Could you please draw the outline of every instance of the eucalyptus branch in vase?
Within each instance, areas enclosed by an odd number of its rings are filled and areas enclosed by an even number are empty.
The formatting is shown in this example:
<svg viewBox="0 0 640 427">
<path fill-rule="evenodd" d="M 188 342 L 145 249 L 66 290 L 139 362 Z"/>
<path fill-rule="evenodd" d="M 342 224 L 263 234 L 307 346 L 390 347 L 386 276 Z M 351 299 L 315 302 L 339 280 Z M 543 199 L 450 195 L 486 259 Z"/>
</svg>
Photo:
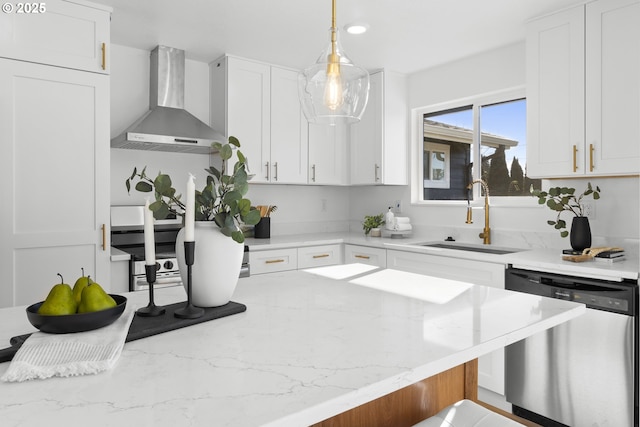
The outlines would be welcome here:
<svg viewBox="0 0 640 427">
<path fill-rule="evenodd" d="M 214 142 L 211 146 L 219 152 L 223 164 L 220 169 L 211 166 L 206 170 L 208 174 L 205 187 L 200 191 L 195 191 L 195 221 L 214 221 L 224 235 L 232 237 L 238 243 L 244 242 L 244 235 L 240 228 L 242 224 L 255 225 L 260 219 L 260 214 L 256 209 L 252 208 L 250 200 L 244 197 L 249 189 L 249 177 L 246 171 L 246 158 L 239 149 L 240 144 L 237 138 L 231 136 L 225 144 Z M 148 193 L 154 191 L 155 201 L 149 205 L 155 219 L 164 219 L 170 214 L 178 216 L 184 216 L 185 205 L 181 200 L 181 195 L 177 194 L 169 175 L 159 173 L 154 180 L 147 176 L 145 166 L 139 174 L 135 167 L 132 174 L 126 181 L 126 188 L 130 193 L 132 181 L 137 180 L 134 188 L 138 191 Z M 235 151 L 237 158 L 232 171 L 228 173 L 227 161 L 232 158 Z"/>
<path fill-rule="evenodd" d="M 597 186 L 593 188 L 589 181 L 586 189 L 583 193 L 576 195 L 574 188 L 562 187 L 552 187 L 547 192 L 540 190 L 535 190 L 531 193 L 534 197 L 538 197 L 538 203 L 547 205 L 552 210 L 557 212 L 556 221 L 550 220 L 547 223 L 560 231 L 561 237 L 567 237 L 570 233 L 565 229 L 567 225 L 565 220 L 561 219 L 561 214 L 566 211 L 570 212 L 576 217 L 580 217 L 584 216 L 584 208 L 582 202 L 583 198 L 590 195 L 597 201 L 600 197 L 601 189 Z"/>
</svg>

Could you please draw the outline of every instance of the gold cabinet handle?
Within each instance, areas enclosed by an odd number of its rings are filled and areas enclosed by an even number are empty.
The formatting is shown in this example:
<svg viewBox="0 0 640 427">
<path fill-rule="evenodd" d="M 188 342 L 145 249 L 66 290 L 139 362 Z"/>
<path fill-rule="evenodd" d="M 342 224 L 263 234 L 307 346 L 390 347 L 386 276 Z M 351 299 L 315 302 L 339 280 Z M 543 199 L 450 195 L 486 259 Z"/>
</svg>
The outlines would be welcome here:
<svg viewBox="0 0 640 427">
<path fill-rule="evenodd" d="M 276 259 L 274 260 L 266 260 L 265 263 L 268 264 L 281 263 L 286 261 L 283 259 Z"/>
<path fill-rule="evenodd" d="M 573 172 L 576 172 L 577 170 L 577 145 L 573 145 Z"/>
<path fill-rule="evenodd" d="M 356 255 L 353 257 L 361 259 L 368 259 L 366 260 L 370 259 L 370 256 L 364 255 Z"/>
<path fill-rule="evenodd" d="M 321 254 L 319 255 L 313 255 L 313 257 L 314 259 L 323 258 L 329 257 L 329 254 Z"/>
<path fill-rule="evenodd" d="M 102 55 L 102 69 L 105 70 L 106 70 L 106 43 L 102 43 L 101 47 Z"/>
<path fill-rule="evenodd" d="M 103 251 L 106 251 L 106 241 L 107 243 L 106 234 L 106 224 L 102 224 L 101 228 L 102 234 L 102 247 Z"/>
<path fill-rule="evenodd" d="M 590 171 L 591 173 L 594 169 L 594 164 L 593 160 L 594 148 L 593 144 L 590 144 Z"/>
</svg>

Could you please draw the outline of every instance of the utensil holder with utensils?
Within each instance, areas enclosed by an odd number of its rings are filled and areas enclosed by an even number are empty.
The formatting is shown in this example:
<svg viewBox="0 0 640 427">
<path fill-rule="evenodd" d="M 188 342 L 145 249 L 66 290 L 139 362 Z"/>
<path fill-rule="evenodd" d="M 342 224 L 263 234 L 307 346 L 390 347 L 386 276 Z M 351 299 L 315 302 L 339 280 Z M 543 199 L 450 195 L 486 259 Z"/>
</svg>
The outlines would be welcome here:
<svg viewBox="0 0 640 427">
<path fill-rule="evenodd" d="M 254 226 L 254 238 L 270 238 L 270 217 L 271 213 L 277 211 L 277 206 L 273 205 L 259 205 L 255 207 L 260 213 L 261 218 L 259 222 Z"/>
<path fill-rule="evenodd" d="M 259 222 L 255 225 L 254 232 L 254 238 L 270 238 L 270 217 L 262 217 Z"/>
</svg>

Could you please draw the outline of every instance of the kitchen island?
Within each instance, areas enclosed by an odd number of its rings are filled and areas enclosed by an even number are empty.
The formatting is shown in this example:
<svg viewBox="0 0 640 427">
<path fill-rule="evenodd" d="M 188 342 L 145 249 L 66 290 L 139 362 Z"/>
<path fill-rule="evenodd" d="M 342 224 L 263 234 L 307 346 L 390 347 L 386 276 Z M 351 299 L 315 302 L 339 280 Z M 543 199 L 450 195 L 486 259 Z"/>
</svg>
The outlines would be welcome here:
<svg viewBox="0 0 640 427">
<path fill-rule="evenodd" d="M 114 370 L 97 375 L 16 383 L 0 383 L 0 411 L 3 426 L 62 425 L 212 426 L 298 426 L 311 425 L 448 370 L 494 350 L 579 316 L 586 308 L 579 304 L 392 270 L 383 270 L 357 264 L 269 274 L 240 279 L 233 300 L 247 305 L 246 312 L 159 335 L 127 343 Z M 0 341 L 7 343 L 10 337 L 32 331 L 22 307 L 0 309 Z M 156 304 L 168 304 L 185 299 L 184 290 L 174 287 L 156 291 Z M 146 292 L 127 294 L 129 305 L 146 306 Z M 0 376 L 7 370 L 8 363 L 0 364 Z M 431 398 L 426 390 L 423 399 Z"/>
</svg>

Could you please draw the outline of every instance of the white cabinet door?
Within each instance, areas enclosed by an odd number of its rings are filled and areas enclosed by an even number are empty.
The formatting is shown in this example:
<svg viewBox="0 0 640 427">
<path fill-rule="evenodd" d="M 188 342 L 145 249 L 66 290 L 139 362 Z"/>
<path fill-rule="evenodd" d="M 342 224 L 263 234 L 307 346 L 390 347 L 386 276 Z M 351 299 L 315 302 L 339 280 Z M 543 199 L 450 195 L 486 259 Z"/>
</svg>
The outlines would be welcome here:
<svg viewBox="0 0 640 427">
<path fill-rule="evenodd" d="M 387 268 L 411 272 L 487 286 L 505 289 L 505 265 L 475 261 L 393 250 L 387 250 Z M 504 349 L 500 349 L 479 358 L 478 381 L 480 386 L 499 394 L 503 395 L 505 391 L 504 354 Z M 478 321 L 482 321 L 482 310 L 490 310 L 490 307 L 482 307 L 480 312 Z"/>
<path fill-rule="evenodd" d="M 640 2 L 636 0 L 609 0 L 587 3 L 586 8 L 586 88 L 587 92 L 586 115 L 586 131 L 587 173 L 616 175 L 623 174 L 636 174 L 640 172 Z"/>
<path fill-rule="evenodd" d="M 343 244 L 335 244 L 333 245 L 326 245 L 307 247 L 302 247 L 298 248 L 298 269 L 309 268 L 332 265 L 341 264 L 343 263 Z"/>
<path fill-rule="evenodd" d="M 314 124 L 309 124 L 309 174 L 308 183 L 313 184 L 342 185 L 348 184 L 347 166 L 348 164 L 348 135 L 349 129 L 348 125 L 337 125 L 333 126 Z"/>
<path fill-rule="evenodd" d="M 0 159 L 0 180 L 3 184 L 6 207 L 0 211 L 0 306 L 30 304 L 44 299 L 52 286 L 59 282 L 56 273 L 61 273 L 70 285 L 81 275 L 81 267 L 106 289 L 110 289 L 109 212 L 109 76 L 20 61 L 0 59 L 0 139 L 4 151 Z"/>
<path fill-rule="evenodd" d="M 397 73 L 386 71 L 378 71 L 370 75 L 370 87 L 368 104 L 360 122 L 351 125 L 350 183 L 354 185 L 380 184 L 395 185 L 407 185 L 408 109 L 406 76 Z"/>
<path fill-rule="evenodd" d="M 15 59 L 108 74 L 110 70 L 110 24 L 111 8 L 101 5 L 88 3 L 84 5 L 58 0 L 50 0 L 41 3 L 15 2 L 4 3 L 14 7 L 13 13 L 0 13 L 0 57 Z M 27 8 L 31 11 L 43 4 L 45 9 L 42 13 L 18 13 L 17 7 Z"/>
<path fill-rule="evenodd" d="M 383 116 L 384 112 L 383 105 L 383 75 L 381 71 L 370 75 L 370 86 L 368 102 L 360 122 L 351 125 L 350 147 L 351 151 L 350 174 L 350 181 L 351 185 L 370 184 L 382 184 Z"/>
<path fill-rule="evenodd" d="M 386 249 L 345 244 L 344 254 L 345 264 L 354 263 L 358 263 L 372 265 L 383 268 L 386 268 Z"/>
<path fill-rule="evenodd" d="M 573 176 L 585 173 L 584 156 L 584 7 L 581 5 L 529 23 L 527 27 L 527 171 L 529 176 L 536 177 Z"/>
<path fill-rule="evenodd" d="M 233 57 L 225 57 L 211 66 L 212 80 L 212 95 L 211 104 L 212 124 L 221 128 L 226 136 L 235 136 L 240 140 L 241 150 L 247 159 L 249 173 L 254 175 L 251 182 L 269 182 L 270 175 L 270 66 L 257 62 L 249 61 Z"/>
<path fill-rule="evenodd" d="M 275 183 L 299 184 L 307 182 L 308 146 L 308 127 L 306 119 L 302 112 L 298 98 L 297 79 L 298 72 L 271 66 L 271 121 L 270 152 L 270 182 Z"/>
</svg>

